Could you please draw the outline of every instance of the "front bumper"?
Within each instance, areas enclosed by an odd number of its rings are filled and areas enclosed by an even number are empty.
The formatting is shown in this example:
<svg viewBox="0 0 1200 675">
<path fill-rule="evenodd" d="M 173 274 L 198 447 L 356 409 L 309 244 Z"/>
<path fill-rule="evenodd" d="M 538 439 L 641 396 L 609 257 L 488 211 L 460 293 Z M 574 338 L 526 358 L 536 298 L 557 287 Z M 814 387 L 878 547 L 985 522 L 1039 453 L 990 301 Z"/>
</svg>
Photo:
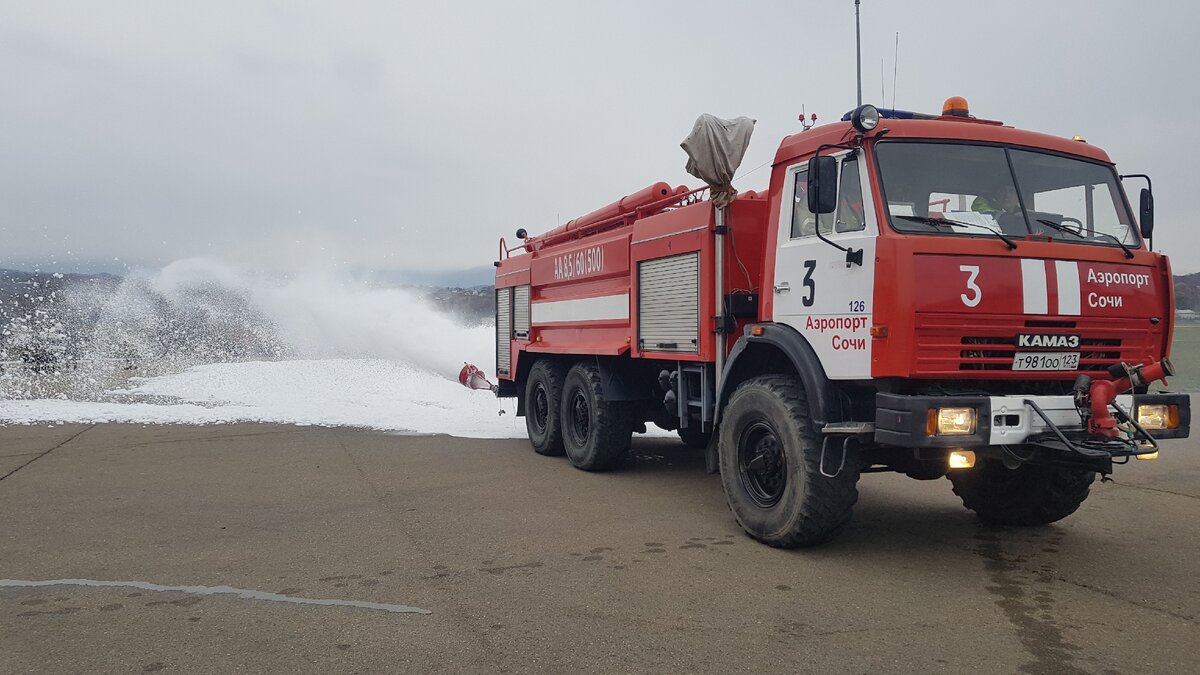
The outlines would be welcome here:
<svg viewBox="0 0 1200 675">
<path fill-rule="evenodd" d="M 933 396 L 878 393 L 876 397 L 875 441 L 881 444 L 910 448 L 975 448 L 993 446 L 1019 445 L 1052 433 L 1051 426 L 1025 401 L 1033 401 L 1059 431 L 1073 436 L 1086 434 L 1071 396 Z M 1189 437 L 1190 431 L 1190 397 L 1185 394 L 1120 395 L 1116 401 L 1118 406 L 1136 416 L 1136 404 L 1166 404 L 1179 406 L 1179 426 L 1175 429 L 1149 431 L 1155 440 Z M 932 436 L 927 433 L 926 423 L 928 411 L 941 407 L 971 407 L 976 410 L 977 422 L 975 433 L 970 435 Z"/>
</svg>

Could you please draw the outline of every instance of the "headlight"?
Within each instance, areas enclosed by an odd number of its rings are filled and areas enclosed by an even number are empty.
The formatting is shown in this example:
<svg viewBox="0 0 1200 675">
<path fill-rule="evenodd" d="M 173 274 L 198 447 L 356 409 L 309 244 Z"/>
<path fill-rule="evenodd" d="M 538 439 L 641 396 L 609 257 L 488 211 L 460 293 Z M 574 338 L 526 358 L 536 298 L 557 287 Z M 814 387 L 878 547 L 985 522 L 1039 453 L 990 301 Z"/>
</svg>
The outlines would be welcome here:
<svg viewBox="0 0 1200 675">
<path fill-rule="evenodd" d="M 1156 404 L 1138 405 L 1137 412 L 1138 425 L 1147 430 L 1163 430 L 1179 428 L 1179 411 L 1177 405 Z"/>
<path fill-rule="evenodd" d="M 931 436 L 972 435 L 976 429 L 976 412 L 974 408 L 960 407 L 948 407 L 929 410 L 927 421 L 927 434 Z"/>
<path fill-rule="evenodd" d="M 851 120 L 854 127 L 861 132 L 867 132 L 872 130 L 878 126 L 880 119 L 880 113 L 873 105 L 865 104 L 856 109 L 851 116 Z"/>
</svg>

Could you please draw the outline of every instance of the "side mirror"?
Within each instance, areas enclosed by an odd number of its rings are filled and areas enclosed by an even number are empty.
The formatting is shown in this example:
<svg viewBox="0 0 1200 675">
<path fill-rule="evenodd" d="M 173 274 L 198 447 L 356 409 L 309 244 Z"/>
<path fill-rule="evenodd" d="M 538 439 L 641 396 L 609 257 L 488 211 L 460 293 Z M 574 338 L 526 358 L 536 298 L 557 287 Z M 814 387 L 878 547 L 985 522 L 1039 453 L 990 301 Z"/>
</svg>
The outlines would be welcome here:
<svg viewBox="0 0 1200 675">
<path fill-rule="evenodd" d="M 1147 188 L 1142 188 L 1140 195 L 1140 215 L 1139 219 L 1141 236 L 1146 239 L 1151 239 L 1154 225 L 1154 202 L 1152 192 Z"/>
<path fill-rule="evenodd" d="M 832 213 L 836 210 L 837 202 L 837 164 L 835 158 L 828 156 L 816 156 L 809 161 L 807 173 L 808 188 L 807 195 L 809 211 L 814 214 L 825 214 Z"/>
</svg>

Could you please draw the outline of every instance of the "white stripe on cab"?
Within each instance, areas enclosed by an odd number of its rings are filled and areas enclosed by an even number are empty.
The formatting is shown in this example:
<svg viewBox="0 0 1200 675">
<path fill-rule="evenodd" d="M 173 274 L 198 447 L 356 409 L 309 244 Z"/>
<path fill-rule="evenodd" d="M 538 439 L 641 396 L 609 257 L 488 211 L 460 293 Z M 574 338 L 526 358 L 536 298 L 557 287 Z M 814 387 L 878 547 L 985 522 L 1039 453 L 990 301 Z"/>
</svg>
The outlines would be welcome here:
<svg viewBox="0 0 1200 675">
<path fill-rule="evenodd" d="M 1063 315 L 1070 315 L 1077 316 L 1081 314 L 1081 296 L 1078 263 L 1073 261 L 1055 261 L 1058 295 L 1058 314 Z"/>
<path fill-rule="evenodd" d="M 1046 266 L 1044 260 L 1036 259 L 1021 259 L 1022 283 L 1022 288 L 1025 314 L 1048 314 L 1048 290 Z"/>
</svg>

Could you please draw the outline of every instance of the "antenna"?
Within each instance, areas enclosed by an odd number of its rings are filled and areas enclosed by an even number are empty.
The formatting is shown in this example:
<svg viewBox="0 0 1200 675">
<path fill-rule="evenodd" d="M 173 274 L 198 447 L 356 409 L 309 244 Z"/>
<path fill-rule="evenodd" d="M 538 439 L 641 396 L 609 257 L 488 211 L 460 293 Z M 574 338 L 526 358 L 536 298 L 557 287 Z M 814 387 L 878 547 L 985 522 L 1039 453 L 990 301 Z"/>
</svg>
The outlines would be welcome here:
<svg viewBox="0 0 1200 675">
<path fill-rule="evenodd" d="M 860 14 L 860 0 L 855 0 L 856 41 L 857 86 L 857 106 L 862 106 L 862 101 L 861 39 L 860 22 L 859 18 Z"/>
<path fill-rule="evenodd" d="M 896 83 L 898 67 L 898 54 L 899 32 L 896 32 L 895 37 L 895 45 L 894 58 L 893 89 L 892 104 L 891 108 L 895 110 L 896 87 Z"/>
<path fill-rule="evenodd" d="M 885 59 L 881 58 L 881 92 L 880 105 L 883 105 L 886 101 L 886 92 L 885 88 L 886 84 L 885 73 Z"/>
</svg>

